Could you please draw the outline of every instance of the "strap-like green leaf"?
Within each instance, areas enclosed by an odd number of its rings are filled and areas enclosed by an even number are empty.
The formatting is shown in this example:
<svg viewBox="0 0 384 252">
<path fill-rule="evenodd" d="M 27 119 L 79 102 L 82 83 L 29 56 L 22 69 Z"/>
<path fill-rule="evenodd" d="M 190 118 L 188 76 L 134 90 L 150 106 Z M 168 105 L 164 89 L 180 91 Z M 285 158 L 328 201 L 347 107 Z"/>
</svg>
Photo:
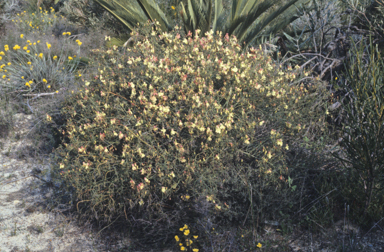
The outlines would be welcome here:
<svg viewBox="0 0 384 252">
<path fill-rule="evenodd" d="M 143 9 L 152 21 L 155 20 L 159 21 L 160 25 L 162 31 L 168 31 L 172 30 L 172 27 L 168 21 L 165 15 L 156 3 L 152 0 L 137 0 L 141 5 Z"/>
<path fill-rule="evenodd" d="M 120 21 L 127 27 L 131 30 L 139 23 L 145 23 L 148 18 L 145 13 L 140 6 L 136 1 L 134 2 L 126 0 L 115 1 L 99 0 L 94 1 L 101 6 L 114 16 Z"/>
</svg>

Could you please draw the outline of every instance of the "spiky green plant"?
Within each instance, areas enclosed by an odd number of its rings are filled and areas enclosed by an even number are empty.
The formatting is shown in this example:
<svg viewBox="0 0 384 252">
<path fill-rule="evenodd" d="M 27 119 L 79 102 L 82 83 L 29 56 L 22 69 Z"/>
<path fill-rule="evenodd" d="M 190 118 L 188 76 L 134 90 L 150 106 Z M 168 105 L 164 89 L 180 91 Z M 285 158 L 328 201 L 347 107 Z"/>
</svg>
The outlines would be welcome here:
<svg viewBox="0 0 384 252">
<path fill-rule="evenodd" d="M 194 36 L 196 29 L 200 30 L 203 35 L 211 28 L 211 21 L 213 32 L 220 31 L 224 34 L 235 35 L 238 39 L 241 46 L 245 49 L 253 40 L 258 40 L 275 33 L 285 28 L 295 20 L 299 18 L 297 14 L 296 5 L 307 5 L 311 1 L 305 0 L 292 0 L 284 4 L 282 0 L 276 1 L 240 0 L 233 0 L 229 18 L 225 17 L 221 0 L 215 0 L 214 8 L 211 0 L 188 0 L 187 6 L 182 0 L 179 4 L 180 13 L 183 21 L 186 33 L 190 32 Z M 171 23 L 163 12 L 153 0 L 137 0 L 136 1 L 121 0 L 116 1 L 94 0 L 118 19 L 131 30 L 138 23 L 143 23 L 149 19 L 153 21 L 156 19 L 160 23 L 161 31 L 170 31 L 172 28 Z"/>
</svg>

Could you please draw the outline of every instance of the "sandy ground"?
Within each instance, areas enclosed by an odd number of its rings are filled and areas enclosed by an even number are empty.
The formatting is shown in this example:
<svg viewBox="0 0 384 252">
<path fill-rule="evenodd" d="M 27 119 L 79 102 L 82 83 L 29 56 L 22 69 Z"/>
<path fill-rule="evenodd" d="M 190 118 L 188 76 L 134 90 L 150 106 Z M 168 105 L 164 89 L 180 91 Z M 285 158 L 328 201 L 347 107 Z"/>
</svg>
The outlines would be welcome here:
<svg viewBox="0 0 384 252">
<path fill-rule="evenodd" d="M 0 252 L 17 251 L 39 251 L 43 252 L 54 251 L 111 251 L 129 247 L 129 241 L 126 242 L 120 241 L 113 245 L 109 242 L 102 239 L 94 239 L 95 235 L 92 231 L 78 227 L 75 223 L 62 213 L 63 209 L 58 208 L 50 211 L 47 210 L 46 199 L 52 196 L 52 189 L 47 186 L 41 178 L 45 180 L 49 180 L 49 172 L 43 176 L 38 171 L 49 171 L 50 169 L 48 162 L 41 164 L 36 160 L 23 160 L 11 158 L 9 154 L 21 148 L 25 148 L 31 145 L 30 141 L 21 137 L 18 141 L 11 136 L 6 139 L 2 138 L 0 140 L 1 145 L 0 152 Z M 23 136 L 27 133 L 32 120 L 32 116 L 19 113 L 15 116 L 16 122 L 15 135 Z M 108 242 L 108 248 L 105 246 Z"/>
</svg>

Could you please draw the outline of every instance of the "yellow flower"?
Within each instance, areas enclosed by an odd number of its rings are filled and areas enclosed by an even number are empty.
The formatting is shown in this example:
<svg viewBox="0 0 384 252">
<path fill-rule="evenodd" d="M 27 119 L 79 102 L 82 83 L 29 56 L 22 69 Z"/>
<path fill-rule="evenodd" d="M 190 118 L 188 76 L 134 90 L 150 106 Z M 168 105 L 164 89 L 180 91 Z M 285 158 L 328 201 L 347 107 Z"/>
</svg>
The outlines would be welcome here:
<svg viewBox="0 0 384 252">
<path fill-rule="evenodd" d="M 57 58 L 56 54 L 53 58 L 55 61 Z"/>
<path fill-rule="evenodd" d="M 56 93 L 59 93 L 58 89 L 57 91 L 56 89 Z"/>
<path fill-rule="evenodd" d="M 170 7 L 174 10 L 175 10 L 175 7 L 173 6 Z"/>
<path fill-rule="evenodd" d="M 42 58 L 43 57 L 43 53 L 40 53 L 39 56 L 39 58 Z"/>
<path fill-rule="evenodd" d="M 11 62 L 6 63 L 9 65 L 11 65 Z"/>
<path fill-rule="evenodd" d="M 25 36 L 22 34 L 21 33 L 20 38 L 23 38 Z"/>
<path fill-rule="evenodd" d="M 2 51 L 1 50 L 0 55 L 4 55 L 3 56 L 6 54 Z"/>
<path fill-rule="evenodd" d="M 50 49 L 51 45 L 52 44 L 50 44 L 47 42 L 46 41 L 47 48 Z"/>
<path fill-rule="evenodd" d="M 52 119 L 47 113 L 46 115 L 47 121 L 51 121 Z"/>
<path fill-rule="evenodd" d="M 268 152 L 268 155 L 267 155 L 270 160 L 272 156 L 271 152 Z"/>
<path fill-rule="evenodd" d="M 192 237 L 195 239 L 199 238 L 198 237 L 197 235 Z"/>
<path fill-rule="evenodd" d="M 24 46 L 23 49 L 24 50 L 26 51 L 28 48 L 28 46 Z"/>
<path fill-rule="evenodd" d="M 181 246 L 180 249 L 181 251 L 185 251 L 187 249 L 183 246 Z"/>
<path fill-rule="evenodd" d="M 77 42 L 80 47 L 82 43 L 82 42 L 78 40 L 75 41 Z"/>
<path fill-rule="evenodd" d="M 261 242 L 260 244 L 259 242 L 257 245 L 258 248 L 261 248 L 262 246 Z"/>
<path fill-rule="evenodd" d="M 200 249 L 195 248 L 191 251 L 196 252 L 200 251 L 198 250 Z"/>
<path fill-rule="evenodd" d="M 40 43 L 40 40 L 38 40 L 37 43 Z"/>
<path fill-rule="evenodd" d="M 26 63 L 29 65 L 31 65 L 31 62 Z"/>
<path fill-rule="evenodd" d="M 46 83 L 47 83 L 47 81 L 44 77 L 43 79 L 43 82 Z"/>
<path fill-rule="evenodd" d="M 282 139 L 278 139 L 277 141 L 277 145 L 282 146 L 283 144 L 283 143 Z"/>
<path fill-rule="evenodd" d="M 9 49 L 8 45 L 4 45 L 5 52 L 6 51 L 10 50 Z"/>
<path fill-rule="evenodd" d="M 190 232 L 187 228 L 184 232 L 184 235 L 187 236 L 188 236 Z"/>
<path fill-rule="evenodd" d="M 175 239 L 177 243 L 179 240 L 180 240 L 178 236 L 176 234 Z"/>
<path fill-rule="evenodd" d="M 190 197 L 191 196 L 187 195 L 184 197 L 188 200 Z"/>
<path fill-rule="evenodd" d="M 49 84 L 47 87 L 48 89 L 52 87 L 50 86 Z"/>
<path fill-rule="evenodd" d="M 12 48 L 15 50 L 21 49 L 20 48 L 20 46 L 16 45 Z"/>
<path fill-rule="evenodd" d="M 72 60 L 74 59 L 70 56 L 68 56 L 69 61 L 70 60 Z"/>
</svg>

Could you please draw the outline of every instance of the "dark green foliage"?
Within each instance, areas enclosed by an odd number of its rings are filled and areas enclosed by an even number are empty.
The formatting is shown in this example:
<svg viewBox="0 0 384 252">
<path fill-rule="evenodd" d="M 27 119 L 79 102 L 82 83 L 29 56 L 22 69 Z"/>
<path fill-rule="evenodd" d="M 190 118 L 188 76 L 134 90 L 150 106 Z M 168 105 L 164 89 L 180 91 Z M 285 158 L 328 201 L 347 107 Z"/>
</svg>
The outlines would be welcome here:
<svg viewBox="0 0 384 252">
<path fill-rule="evenodd" d="M 344 109 L 348 119 L 343 125 L 343 136 L 340 145 L 345 151 L 347 158 L 335 154 L 334 156 L 343 161 L 347 170 L 347 184 L 344 190 L 344 194 L 350 205 L 354 219 L 365 225 L 370 226 L 373 221 L 378 221 L 382 216 L 384 204 L 383 192 L 384 150 L 384 142 L 382 139 L 384 132 L 384 108 L 383 99 L 384 93 L 383 66 L 383 62 L 377 49 L 376 50 L 379 60 L 376 59 L 375 54 L 371 54 L 367 64 L 362 60 L 362 56 L 364 47 L 361 42 L 359 50 L 355 49 L 356 59 L 352 61 L 346 77 L 347 82 L 339 87 L 348 91 L 349 104 Z M 369 46 L 372 48 L 372 39 Z"/>
</svg>

